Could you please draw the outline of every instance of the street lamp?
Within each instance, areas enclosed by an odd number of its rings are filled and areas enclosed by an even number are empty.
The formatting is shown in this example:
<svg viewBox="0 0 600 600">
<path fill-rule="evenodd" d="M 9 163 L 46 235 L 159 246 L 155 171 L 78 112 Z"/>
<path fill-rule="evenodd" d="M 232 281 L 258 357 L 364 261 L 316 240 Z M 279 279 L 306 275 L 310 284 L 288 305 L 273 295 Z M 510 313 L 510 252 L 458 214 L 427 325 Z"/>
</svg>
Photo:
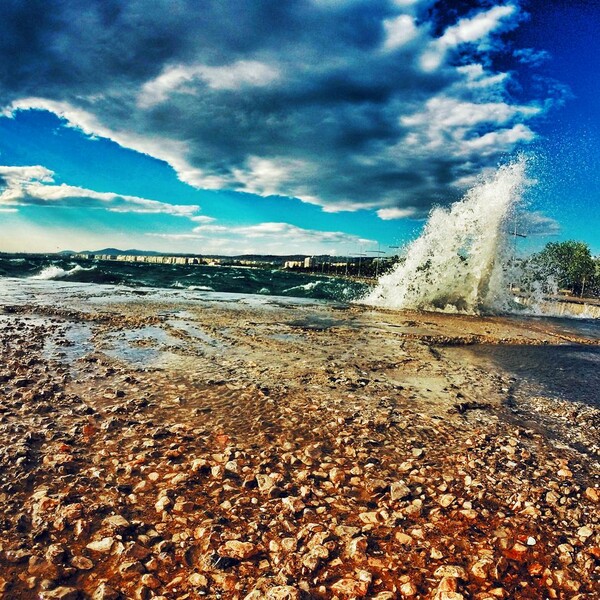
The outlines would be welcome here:
<svg viewBox="0 0 600 600">
<path fill-rule="evenodd" d="M 358 268 L 357 277 L 360 278 L 361 259 L 361 257 L 363 257 L 367 255 L 363 253 L 359 253 L 357 254 L 358 258 Z"/>
<path fill-rule="evenodd" d="M 378 244 L 378 250 L 370 250 L 366 251 L 369 253 L 380 254 L 385 254 L 385 252 L 380 250 L 379 247 L 380 247 Z M 375 277 L 377 280 L 378 274 L 378 270 L 379 262 L 377 259 L 376 264 Z"/>
</svg>

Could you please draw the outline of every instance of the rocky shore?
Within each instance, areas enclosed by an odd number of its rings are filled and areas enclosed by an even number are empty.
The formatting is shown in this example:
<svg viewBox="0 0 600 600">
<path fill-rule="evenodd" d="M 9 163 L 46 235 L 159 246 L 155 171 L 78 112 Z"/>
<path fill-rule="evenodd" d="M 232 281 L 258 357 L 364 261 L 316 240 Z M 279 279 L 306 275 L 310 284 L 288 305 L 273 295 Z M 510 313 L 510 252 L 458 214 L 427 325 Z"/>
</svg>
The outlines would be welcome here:
<svg viewBox="0 0 600 600">
<path fill-rule="evenodd" d="M 599 411 L 597 407 L 536 396 L 520 397 L 509 374 L 457 358 L 451 345 L 599 343 L 523 322 L 502 319 L 392 313 L 355 307 L 233 303 L 176 304 L 143 298 L 97 305 L 75 295 L 62 305 L 26 304 L 0 306 L 0 597 L 10 599 L 241 599 L 416 599 L 457 600 L 598 598 L 600 568 Z"/>
</svg>

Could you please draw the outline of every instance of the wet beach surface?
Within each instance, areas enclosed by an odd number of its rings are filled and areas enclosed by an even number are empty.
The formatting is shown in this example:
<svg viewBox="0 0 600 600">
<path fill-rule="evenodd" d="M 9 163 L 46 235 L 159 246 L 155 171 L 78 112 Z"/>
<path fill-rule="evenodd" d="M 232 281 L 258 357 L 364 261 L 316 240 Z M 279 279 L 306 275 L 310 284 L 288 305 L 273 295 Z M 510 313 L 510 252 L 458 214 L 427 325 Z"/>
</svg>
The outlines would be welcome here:
<svg viewBox="0 0 600 600">
<path fill-rule="evenodd" d="M 520 371 L 559 353 L 579 353 L 596 361 L 599 340 L 594 331 L 570 330 L 561 322 L 394 312 L 305 300 L 151 290 L 138 294 L 116 287 L 26 281 L 0 291 L 0 589 L 4 598 L 238 598 L 242 599 L 411 598 L 596 598 L 600 555 L 598 526 L 600 423 L 598 404 L 576 393 L 569 379 L 564 385 Z"/>
</svg>

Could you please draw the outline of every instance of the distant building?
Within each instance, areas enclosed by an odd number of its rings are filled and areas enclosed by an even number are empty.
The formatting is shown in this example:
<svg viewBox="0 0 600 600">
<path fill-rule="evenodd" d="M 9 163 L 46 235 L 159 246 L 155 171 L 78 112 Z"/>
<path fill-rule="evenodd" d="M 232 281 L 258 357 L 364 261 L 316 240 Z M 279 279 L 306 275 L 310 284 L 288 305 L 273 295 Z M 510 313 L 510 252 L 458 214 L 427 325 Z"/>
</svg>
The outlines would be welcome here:
<svg viewBox="0 0 600 600">
<path fill-rule="evenodd" d="M 301 268 L 305 265 L 303 261 L 286 261 L 284 264 L 284 269 L 288 269 Z"/>
<path fill-rule="evenodd" d="M 315 258 L 313 257 L 306 257 L 304 260 L 304 268 L 309 269 L 309 268 L 313 268 L 316 264 Z"/>
</svg>

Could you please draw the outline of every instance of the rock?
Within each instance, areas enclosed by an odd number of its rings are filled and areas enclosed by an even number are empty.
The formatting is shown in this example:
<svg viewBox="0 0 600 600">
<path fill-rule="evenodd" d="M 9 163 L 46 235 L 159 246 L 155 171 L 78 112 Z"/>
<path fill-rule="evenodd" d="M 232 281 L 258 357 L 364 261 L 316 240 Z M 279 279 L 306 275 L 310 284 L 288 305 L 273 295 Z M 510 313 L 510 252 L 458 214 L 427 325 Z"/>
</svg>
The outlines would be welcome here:
<svg viewBox="0 0 600 600">
<path fill-rule="evenodd" d="M 15 388 L 19 388 L 26 387 L 34 383 L 34 381 L 30 379 L 24 378 L 18 378 L 12 381 L 13 385 Z"/>
<path fill-rule="evenodd" d="M 267 492 L 274 487 L 275 483 L 271 476 L 264 474 L 257 474 L 256 479 L 258 487 L 261 492 Z"/>
<path fill-rule="evenodd" d="M 348 578 L 342 578 L 334 583 L 331 587 L 331 589 L 334 593 L 350 598 L 363 597 L 367 594 L 370 582 L 371 581 L 365 581 Z"/>
<path fill-rule="evenodd" d="M 114 541 L 114 537 L 105 537 L 100 540 L 94 541 L 86 545 L 86 548 L 93 551 L 101 553 L 106 553 L 110 552 L 111 548 L 113 547 Z"/>
<path fill-rule="evenodd" d="M 133 561 L 131 562 L 126 562 L 121 564 L 118 569 L 121 576 L 125 579 L 131 579 L 136 578 L 140 575 L 145 573 L 146 570 L 142 563 L 138 561 Z"/>
<path fill-rule="evenodd" d="M 353 539 L 347 544 L 346 549 L 346 553 L 350 559 L 357 559 L 365 556 L 366 554 L 368 543 L 366 537 L 362 536 Z"/>
<path fill-rule="evenodd" d="M 157 501 L 155 505 L 155 508 L 157 512 L 162 512 L 172 505 L 172 501 L 171 500 L 168 496 L 161 496 Z"/>
<path fill-rule="evenodd" d="M 92 600 L 119 600 L 121 596 L 118 592 L 107 584 L 108 583 L 103 582 L 97 587 L 92 595 Z"/>
<path fill-rule="evenodd" d="M 412 597 L 417 595 L 417 589 L 413 582 L 408 581 L 410 582 L 403 583 L 399 588 L 402 595 L 402 597 Z"/>
<path fill-rule="evenodd" d="M 438 567 L 434 573 L 435 577 L 440 579 L 446 577 L 455 578 L 465 580 L 467 579 L 467 575 L 466 571 L 462 566 L 450 565 L 444 565 L 439 567 Z"/>
<path fill-rule="evenodd" d="M 304 510 L 306 507 L 305 503 L 298 497 L 288 496 L 281 500 L 283 506 L 288 512 L 292 514 L 296 514 Z"/>
<path fill-rule="evenodd" d="M 458 579 L 454 577 L 443 577 L 438 585 L 437 592 L 456 592 L 458 589 Z"/>
<path fill-rule="evenodd" d="M 251 543 L 234 540 L 230 540 L 218 548 L 218 555 L 239 560 L 245 560 L 254 556 L 259 552 L 257 546 Z"/>
<path fill-rule="evenodd" d="M 66 557 L 66 548 L 61 544 L 51 544 L 48 548 L 45 554 L 46 560 L 51 564 L 55 565 L 62 564 Z"/>
<path fill-rule="evenodd" d="M 103 521 L 103 526 L 109 529 L 114 530 L 121 530 L 129 527 L 130 523 L 123 517 L 119 515 L 115 515 L 107 517 Z"/>
<path fill-rule="evenodd" d="M 593 531 L 590 527 L 586 525 L 587 526 L 583 526 L 578 529 L 577 534 L 580 538 L 582 538 L 586 539 L 592 535 L 593 535 Z"/>
<path fill-rule="evenodd" d="M 395 537 L 395 538 L 400 544 L 405 545 L 410 545 L 414 542 L 413 538 L 409 535 L 403 532 L 396 532 Z"/>
<path fill-rule="evenodd" d="M 411 492 L 410 488 L 402 481 L 398 481 L 391 484 L 390 491 L 390 495 L 393 502 L 399 500 L 409 497 Z"/>
<path fill-rule="evenodd" d="M 82 570 L 89 570 L 93 568 L 94 564 L 89 558 L 82 556 L 74 556 L 71 560 L 71 565 L 77 569 Z"/>
<path fill-rule="evenodd" d="M 454 591 L 440 591 L 435 594 L 434 600 L 465 600 L 464 595 L 458 592 Z"/>
<path fill-rule="evenodd" d="M 528 547 L 519 542 L 516 542 L 511 549 L 506 552 L 506 557 L 512 560 L 520 561 L 524 561 L 526 558 L 528 550 Z"/>
<path fill-rule="evenodd" d="M 595 503 L 599 503 L 600 501 L 600 492 L 597 488 L 589 487 L 585 490 L 584 494 L 586 498 Z"/>
<path fill-rule="evenodd" d="M 282 585 L 271 588 L 267 591 L 266 598 L 268 600 L 300 600 L 301 597 L 300 590 L 294 587 L 286 585 Z"/>
<path fill-rule="evenodd" d="M 457 497 L 451 494 L 443 494 L 438 498 L 438 502 L 442 507 L 446 508 L 453 504 Z"/>
<path fill-rule="evenodd" d="M 470 570 L 473 575 L 474 576 L 479 579 L 487 579 L 490 567 L 493 563 L 493 560 L 484 558 L 476 562 L 471 566 Z"/>
<path fill-rule="evenodd" d="M 363 512 L 358 515 L 359 519 L 365 524 L 376 524 L 380 522 L 379 517 L 379 513 L 374 511 L 369 512 Z"/>
<path fill-rule="evenodd" d="M 195 508 L 195 504 L 190 501 L 182 500 L 176 502 L 173 507 L 173 512 L 189 513 L 193 512 Z"/>
<path fill-rule="evenodd" d="M 208 586 L 208 582 L 207 577 L 203 575 L 198 573 L 193 573 L 188 577 L 188 581 L 194 588 L 205 588 Z"/>
<path fill-rule="evenodd" d="M 38 597 L 41 600 L 78 600 L 80 597 L 79 591 L 75 588 L 62 586 L 51 590 L 41 592 Z"/>
</svg>

